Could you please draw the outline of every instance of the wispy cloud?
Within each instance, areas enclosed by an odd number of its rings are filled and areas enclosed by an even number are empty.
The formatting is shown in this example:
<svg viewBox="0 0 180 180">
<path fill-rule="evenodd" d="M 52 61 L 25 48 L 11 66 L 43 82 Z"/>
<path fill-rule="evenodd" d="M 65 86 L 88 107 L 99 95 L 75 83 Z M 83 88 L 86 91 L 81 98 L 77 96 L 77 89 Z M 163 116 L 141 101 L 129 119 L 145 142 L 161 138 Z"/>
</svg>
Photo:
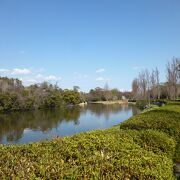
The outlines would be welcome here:
<svg viewBox="0 0 180 180">
<path fill-rule="evenodd" d="M 13 69 L 11 73 L 15 75 L 20 75 L 23 74 L 21 75 L 31 74 L 31 70 L 29 69 L 23 68 L 25 69 L 21 69 L 15 68 L 17 69 Z"/>
<path fill-rule="evenodd" d="M 24 77 L 19 79 L 26 85 L 28 85 L 38 83 L 37 79 L 35 78 L 26 77 L 24 79 Z"/>
<path fill-rule="evenodd" d="M 39 74 L 33 77 L 22 77 L 20 80 L 26 85 L 34 84 L 35 83 L 41 83 L 45 81 L 48 82 L 53 83 L 58 82 L 62 80 L 62 78 L 54 75 L 45 76 L 41 74 Z"/>
<path fill-rule="evenodd" d="M 134 65 L 133 70 L 140 70 L 146 68 L 143 66 L 135 66 Z"/>
<path fill-rule="evenodd" d="M 96 81 L 104 81 L 104 78 L 103 77 L 100 77 L 96 78 Z"/>
<path fill-rule="evenodd" d="M 13 69 L 0 69 L 0 74 L 11 75 L 24 75 L 31 74 L 32 73 L 30 69 L 24 68 L 22 69 L 17 68 Z"/>
<path fill-rule="evenodd" d="M 28 85 L 36 83 L 40 83 L 45 81 L 53 83 L 61 81 L 62 79 L 61 77 L 54 75 L 44 75 L 39 73 L 44 71 L 44 69 L 43 68 L 39 69 L 32 69 L 34 70 L 27 68 L 22 68 L 6 69 L 2 69 L 4 68 L 0 69 L 0 76 L 5 76 L 9 77 L 18 78 L 26 85 Z"/>
<path fill-rule="evenodd" d="M 100 68 L 96 70 L 96 73 L 102 73 L 106 71 L 104 68 Z"/>
<path fill-rule="evenodd" d="M 110 81 L 110 78 L 99 77 L 95 79 L 97 80 L 95 81 L 104 82 Z"/>
<path fill-rule="evenodd" d="M 6 74 L 10 71 L 8 69 L 0 69 L 0 74 Z"/>
<path fill-rule="evenodd" d="M 41 74 L 38 74 L 35 78 L 36 80 L 43 81 L 59 81 L 63 79 L 60 77 L 58 77 L 54 75 L 45 76 Z"/>
</svg>

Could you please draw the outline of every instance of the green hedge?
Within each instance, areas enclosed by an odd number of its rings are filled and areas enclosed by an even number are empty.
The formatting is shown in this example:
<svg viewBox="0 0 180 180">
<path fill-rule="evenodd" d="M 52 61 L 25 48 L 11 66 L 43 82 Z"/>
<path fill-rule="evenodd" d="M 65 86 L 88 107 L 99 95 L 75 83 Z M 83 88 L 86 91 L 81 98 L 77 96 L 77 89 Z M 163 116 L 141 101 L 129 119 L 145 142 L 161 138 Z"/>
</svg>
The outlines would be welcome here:
<svg viewBox="0 0 180 180">
<path fill-rule="evenodd" d="M 153 110 L 149 112 L 143 113 L 134 117 L 131 118 L 120 125 L 121 129 L 128 130 L 135 130 L 139 131 L 144 130 L 155 130 L 159 132 L 159 133 L 163 133 L 165 134 L 174 140 L 176 144 L 175 153 L 174 157 L 176 161 L 180 162 L 180 102 L 168 102 L 168 105 L 165 106 L 158 109 Z M 165 140 L 169 139 L 166 137 L 165 139 L 165 135 L 163 135 L 158 137 L 157 139 L 166 142 Z M 155 142 L 157 142 L 155 138 L 153 138 Z M 158 142 L 155 144 L 159 144 L 159 142 Z"/>
<path fill-rule="evenodd" d="M 133 117 L 119 126 L 116 126 L 106 130 L 97 130 L 78 134 L 71 137 L 62 138 L 58 138 L 51 141 L 47 141 L 25 145 L 12 145 L 10 146 L 0 145 L 0 179 L 83 179 L 148 179 L 152 180 L 159 179 L 176 179 L 173 172 L 174 166 L 174 158 L 179 159 L 179 141 L 180 130 L 179 126 L 180 120 L 180 106 L 171 104 L 159 109 L 141 114 Z"/>
</svg>

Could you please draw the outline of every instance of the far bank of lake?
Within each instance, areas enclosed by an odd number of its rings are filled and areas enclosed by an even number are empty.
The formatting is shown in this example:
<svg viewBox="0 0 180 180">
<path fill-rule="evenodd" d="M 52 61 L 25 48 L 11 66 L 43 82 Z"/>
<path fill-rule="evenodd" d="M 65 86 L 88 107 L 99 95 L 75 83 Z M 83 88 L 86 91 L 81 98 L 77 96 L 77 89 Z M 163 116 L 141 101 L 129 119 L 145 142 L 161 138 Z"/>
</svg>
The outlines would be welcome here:
<svg viewBox="0 0 180 180">
<path fill-rule="evenodd" d="M 98 101 L 88 103 L 90 104 L 99 104 L 110 105 L 114 104 L 127 105 L 128 104 L 128 100 L 117 100 L 113 101 Z"/>
</svg>

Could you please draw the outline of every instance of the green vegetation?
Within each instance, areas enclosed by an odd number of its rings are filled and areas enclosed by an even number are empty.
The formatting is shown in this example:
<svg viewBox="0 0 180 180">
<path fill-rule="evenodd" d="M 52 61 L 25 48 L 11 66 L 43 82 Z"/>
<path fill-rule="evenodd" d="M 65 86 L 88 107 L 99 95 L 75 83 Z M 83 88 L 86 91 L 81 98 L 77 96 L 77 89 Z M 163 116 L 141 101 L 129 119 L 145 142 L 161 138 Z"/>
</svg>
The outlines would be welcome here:
<svg viewBox="0 0 180 180">
<path fill-rule="evenodd" d="M 66 105 L 70 105 L 70 104 L 74 105 L 79 103 L 83 100 L 82 99 L 79 92 L 75 90 L 64 90 L 60 89 L 57 85 L 53 85 L 46 82 L 40 84 L 36 84 L 26 87 L 23 86 L 21 81 L 17 79 L 0 77 L 0 111 L 8 111 L 23 110 L 40 109 L 51 108 L 55 108 Z"/>
<path fill-rule="evenodd" d="M 10 111 L 14 111 L 38 109 L 45 109 L 56 108 L 68 105 L 76 105 L 82 102 L 88 101 L 106 101 L 121 100 L 123 95 L 128 98 L 130 97 L 130 92 L 121 92 L 117 89 L 109 89 L 108 84 L 103 88 L 97 88 L 93 89 L 88 93 L 79 92 L 80 87 L 74 86 L 73 90 L 66 89 L 64 90 L 55 85 L 45 82 L 28 86 L 27 88 L 23 86 L 21 81 L 17 79 L 4 77 L 0 77 L 0 112 Z"/>
<path fill-rule="evenodd" d="M 65 90 L 63 93 L 63 101 L 67 104 L 73 104 L 71 105 L 79 104 L 81 102 L 81 98 L 79 93 L 77 91 L 69 90 Z"/>
<path fill-rule="evenodd" d="M 170 180 L 175 178 L 173 170 L 176 161 L 180 161 L 180 104 L 178 103 L 171 103 L 163 107 L 147 112 L 138 115 L 133 117 L 121 124 L 106 130 L 97 130 L 78 134 L 71 137 L 61 138 L 57 138 L 51 141 L 47 141 L 25 145 L 16 145 L 10 146 L 0 145 L 0 179 L 6 178 L 13 179 L 94 179 L 166 179 Z"/>
<path fill-rule="evenodd" d="M 108 84 L 106 84 L 104 88 L 96 87 L 98 88 L 92 89 L 90 90 L 89 93 L 84 94 L 84 99 L 89 102 L 106 101 L 111 101 L 122 100 L 122 98 L 123 96 L 127 98 L 130 98 L 131 93 L 129 92 L 122 92 L 115 88 L 116 89 L 109 89 Z"/>
</svg>

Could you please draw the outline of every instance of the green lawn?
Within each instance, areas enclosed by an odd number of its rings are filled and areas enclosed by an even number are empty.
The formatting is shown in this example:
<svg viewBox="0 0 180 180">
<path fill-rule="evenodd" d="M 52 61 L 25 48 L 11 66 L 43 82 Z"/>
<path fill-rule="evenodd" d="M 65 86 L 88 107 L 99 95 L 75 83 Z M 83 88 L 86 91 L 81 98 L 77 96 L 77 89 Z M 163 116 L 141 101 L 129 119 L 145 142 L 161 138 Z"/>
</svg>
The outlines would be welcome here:
<svg viewBox="0 0 180 180">
<path fill-rule="evenodd" d="M 144 179 L 166 179 L 168 180 L 175 179 L 173 170 L 176 161 L 180 161 L 180 103 L 171 103 L 164 107 L 140 114 L 133 117 L 121 124 L 106 130 L 97 130 L 76 135 L 64 138 L 58 138 L 51 141 L 47 141 L 25 145 L 18 145 L 10 146 L 0 145 L 0 179 L 62 179 Z"/>
</svg>

